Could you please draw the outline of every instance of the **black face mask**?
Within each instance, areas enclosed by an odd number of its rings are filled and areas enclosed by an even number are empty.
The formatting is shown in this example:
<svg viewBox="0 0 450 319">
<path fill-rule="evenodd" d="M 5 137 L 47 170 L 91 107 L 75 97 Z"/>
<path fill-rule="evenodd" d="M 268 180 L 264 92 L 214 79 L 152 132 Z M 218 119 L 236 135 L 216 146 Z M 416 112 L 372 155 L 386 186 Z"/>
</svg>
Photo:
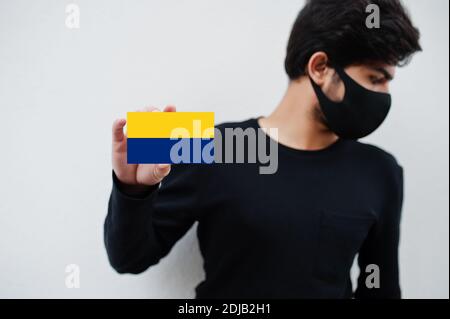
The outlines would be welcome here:
<svg viewBox="0 0 450 319">
<path fill-rule="evenodd" d="M 326 126 L 338 136 L 345 139 L 359 139 L 369 135 L 379 128 L 386 118 L 390 110 L 391 104 L 391 95 L 386 93 L 375 92 L 365 88 L 352 79 L 341 67 L 335 67 L 336 71 L 345 85 L 345 95 L 342 102 L 335 102 L 331 100 L 325 95 L 320 87 L 310 78 L 313 87 L 318 98 L 321 110 L 325 118 Z"/>
</svg>

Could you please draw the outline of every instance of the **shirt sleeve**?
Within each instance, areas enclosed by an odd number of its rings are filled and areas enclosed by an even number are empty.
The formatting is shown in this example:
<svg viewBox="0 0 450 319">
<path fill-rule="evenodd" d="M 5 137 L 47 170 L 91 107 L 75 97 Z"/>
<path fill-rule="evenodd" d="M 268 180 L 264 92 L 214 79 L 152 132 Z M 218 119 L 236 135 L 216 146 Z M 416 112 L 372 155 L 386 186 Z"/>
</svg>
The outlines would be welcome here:
<svg viewBox="0 0 450 319">
<path fill-rule="evenodd" d="M 400 235 L 400 228 L 401 214 L 403 203 L 403 168 L 397 165 L 393 177 L 389 179 L 389 186 L 386 190 L 388 197 L 384 211 L 381 213 L 377 222 L 372 228 L 359 253 L 358 262 L 360 270 L 360 275 L 358 279 L 358 286 L 355 294 L 355 298 L 360 299 L 401 299 L 401 290 L 399 280 L 399 270 L 398 251 Z M 375 265 L 379 272 L 379 287 L 369 288 L 373 285 L 367 285 L 366 281 L 373 278 L 367 277 L 374 273 L 372 267 L 369 267 L 370 271 L 366 272 L 369 265 Z"/>
<path fill-rule="evenodd" d="M 170 173 L 161 184 L 149 189 L 147 193 L 131 196 L 126 193 L 113 171 L 113 185 L 108 206 L 108 212 L 104 224 L 104 241 L 109 261 L 112 267 L 119 273 L 139 274 L 158 262 L 167 255 L 175 244 L 191 227 L 198 219 L 202 213 L 203 196 L 200 185 L 204 183 L 202 170 L 195 165 L 173 165 Z"/>
</svg>

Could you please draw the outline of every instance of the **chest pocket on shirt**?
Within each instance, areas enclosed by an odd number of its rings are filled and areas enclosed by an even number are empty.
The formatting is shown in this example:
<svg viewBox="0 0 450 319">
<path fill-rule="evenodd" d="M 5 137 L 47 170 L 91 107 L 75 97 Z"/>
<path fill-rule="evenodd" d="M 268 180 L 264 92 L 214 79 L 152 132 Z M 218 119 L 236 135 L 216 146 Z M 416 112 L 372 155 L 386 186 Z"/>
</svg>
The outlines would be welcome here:
<svg viewBox="0 0 450 319">
<path fill-rule="evenodd" d="M 313 272 L 315 279 L 332 284 L 344 283 L 347 279 L 355 257 L 362 245 L 376 219 L 375 215 L 367 213 L 366 215 L 353 215 L 327 210 L 323 210 L 320 216 L 320 220 L 315 262 Z"/>
</svg>

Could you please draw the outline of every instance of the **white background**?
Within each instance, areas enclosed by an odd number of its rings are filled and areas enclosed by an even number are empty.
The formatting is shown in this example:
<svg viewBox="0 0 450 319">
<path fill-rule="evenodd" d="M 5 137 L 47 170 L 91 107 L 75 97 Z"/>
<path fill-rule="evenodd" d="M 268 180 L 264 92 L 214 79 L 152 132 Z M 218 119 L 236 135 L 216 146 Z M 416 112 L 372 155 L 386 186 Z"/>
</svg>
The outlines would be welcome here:
<svg viewBox="0 0 450 319">
<path fill-rule="evenodd" d="M 69 30 L 65 25 L 67 1 L 56 0 L 24 1 L 0 0 L 0 108 L 1 112 L 0 193 L 0 298 L 42 297 L 182 298 L 194 296 L 194 288 L 203 278 L 202 263 L 194 231 L 190 232 L 159 265 L 138 276 L 119 276 L 109 266 L 103 244 L 103 225 L 111 183 L 110 146 L 110 129 L 113 119 L 147 105 L 176 104 L 181 111 L 214 111 L 218 122 L 243 120 L 256 116 L 269 114 L 279 101 L 287 85 L 283 64 L 288 34 L 303 2 L 291 0 L 154 0 L 150 1 L 74 0 L 81 10 L 80 30 Z M 394 154 L 405 170 L 406 183 L 401 245 L 401 282 L 405 298 L 449 298 L 449 152 L 449 103 L 448 0 L 411 0 L 405 1 L 422 33 L 424 52 L 416 57 L 408 68 L 400 69 L 393 87 L 394 101 L 392 113 L 384 126 L 368 140 Z M 65 266 L 74 263 L 81 267 L 80 289 L 68 289 L 65 285 Z"/>
</svg>

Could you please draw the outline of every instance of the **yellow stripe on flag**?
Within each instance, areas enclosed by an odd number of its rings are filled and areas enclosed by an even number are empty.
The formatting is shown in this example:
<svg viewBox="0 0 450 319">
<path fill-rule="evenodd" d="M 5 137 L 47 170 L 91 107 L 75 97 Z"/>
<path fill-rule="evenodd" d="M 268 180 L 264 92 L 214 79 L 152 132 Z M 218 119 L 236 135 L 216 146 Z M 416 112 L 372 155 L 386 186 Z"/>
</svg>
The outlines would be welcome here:
<svg viewBox="0 0 450 319">
<path fill-rule="evenodd" d="M 127 114 L 127 134 L 128 138 L 214 138 L 214 113 L 210 112 L 131 112 Z"/>
</svg>

